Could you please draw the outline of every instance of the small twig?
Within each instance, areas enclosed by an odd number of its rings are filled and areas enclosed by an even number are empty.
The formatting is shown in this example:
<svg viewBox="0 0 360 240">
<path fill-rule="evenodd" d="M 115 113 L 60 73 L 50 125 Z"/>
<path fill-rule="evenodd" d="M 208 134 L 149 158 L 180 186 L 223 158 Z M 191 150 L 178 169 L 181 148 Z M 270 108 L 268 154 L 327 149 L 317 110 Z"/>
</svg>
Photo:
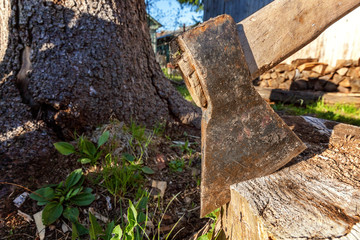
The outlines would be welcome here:
<svg viewBox="0 0 360 240">
<path fill-rule="evenodd" d="M 22 188 L 32 193 L 34 192 L 28 188 L 18 184 L 6 182 L 0 182 L 0 184 L 5 185 L 11 185 Z"/>
</svg>

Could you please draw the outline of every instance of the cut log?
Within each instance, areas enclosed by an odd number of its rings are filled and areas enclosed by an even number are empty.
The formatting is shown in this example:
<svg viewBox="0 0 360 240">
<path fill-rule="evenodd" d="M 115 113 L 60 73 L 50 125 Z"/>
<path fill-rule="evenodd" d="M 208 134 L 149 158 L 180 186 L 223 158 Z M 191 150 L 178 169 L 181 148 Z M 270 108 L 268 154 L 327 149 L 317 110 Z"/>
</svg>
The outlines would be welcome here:
<svg viewBox="0 0 360 240">
<path fill-rule="evenodd" d="M 231 202 L 222 207 L 221 218 L 223 229 L 228 239 L 274 240 L 287 239 L 339 239 L 343 240 L 360 239 L 360 127 L 328 121 L 310 117 L 293 117 L 287 116 L 283 118 L 286 122 L 308 147 L 306 150 L 285 167 L 277 172 L 267 176 L 242 182 L 231 186 Z"/>
<path fill-rule="evenodd" d="M 349 104 L 353 104 L 360 107 L 360 93 L 343 94 L 345 93 L 330 93 L 320 92 L 300 91 L 277 89 L 272 89 L 259 87 L 255 87 L 259 94 L 261 95 L 263 99 L 274 102 L 295 103 L 308 103 L 320 100 L 323 100 L 327 104 L 334 104 L 338 103 Z"/>
</svg>

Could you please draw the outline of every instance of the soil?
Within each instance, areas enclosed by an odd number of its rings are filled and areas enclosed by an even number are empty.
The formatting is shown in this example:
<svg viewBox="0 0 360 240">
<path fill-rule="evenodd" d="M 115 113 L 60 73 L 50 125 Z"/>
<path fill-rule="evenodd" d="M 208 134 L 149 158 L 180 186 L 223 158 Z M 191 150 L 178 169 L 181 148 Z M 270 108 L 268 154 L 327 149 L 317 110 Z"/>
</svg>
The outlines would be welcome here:
<svg viewBox="0 0 360 240">
<path fill-rule="evenodd" d="M 160 228 L 162 238 L 171 232 L 175 239 L 189 239 L 202 228 L 210 222 L 209 218 L 200 219 L 200 189 L 199 185 L 201 166 L 200 143 L 200 131 L 192 128 L 185 128 L 177 126 L 169 126 L 164 134 L 153 138 L 148 150 L 144 164 L 155 170 L 155 174 L 146 176 L 145 189 L 151 193 L 148 212 L 151 221 L 156 227 L 147 229 L 149 233 L 156 231 L 157 222 L 162 218 Z M 43 159 L 37 162 L 30 162 L 22 165 L 15 163 L 9 163 L 5 169 L 1 169 L 1 178 L 7 182 L 21 185 L 22 187 L 4 183 L 0 185 L 0 239 L 39 239 L 36 231 L 36 227 L 33 221 L 28 223 L 18 214 L 19 210 L 31 216 L 42 209 L 32 200 L 28 198 L 19 209 L 14 205 L 13 201 L 17 196 L 26 191 L 33 191 L 46 184 L 60 182 L 73 170 L 82 167 L 89 176 L 100 169 L 86 168 L 76 161 L 76 157 L 68 157 L 57 154 L 51 159 Z M 286 166 L 292 165 L 326 150 L 329 146 L 329 138 L 323 135 L 316 134 L 305 120 L 300 117 L 288 116 L 278 112 L 291 129 L 298 135 L 300 139 L 308 144 L 308 148 Z M 94 185 L 87 181 L 87 185 L 93 188 L 97 198 L 90 207 L 107 218 L 118 221 L 125 214 L 121 209 L 127 209 L 126 204 L 121 204 L 103 187 L 98 184 Z M 64 233 L 61 227 L 64 220 L 62 219 L 46 229 L 46 239 L 71 239 L 71 231 Z M 151 186 L 152 180 L 164 181 L 168 184 L 163 198 L 158 198 L 159 190 Z M 171 161 L 183 157 L 185 165 L 182 171 L 175 171 L 169 166 Z M 174 141 L 187 142 L 191 143 L 190 147 L 194 152 L 190 155 L 174 145 Z M 87 215 L 88 207 L 81 208 L 80 221 L 86 225 L 88 220 Z M 108 211 L 105 197 L 111 197 L 112 209 Z M 327 121 L 327 126 L 330 130 L 338 123 Z M 99 132 L 95 132 L 93 136 L 99 136 Z M 115 127 L 112 131 L 119 132 Z"/>
<path fill-rule="evenodd" d="M 149 202 L 149 215 L 155 227 L 147 229 L 148 233 L 157 231 L 156 226 L 161 217 L 163 217 L 160 227 L 161 236 L 166 236 L 172 230 L 172 236 L 176 235 L 174 239 L 188 239 L 204 226 L 210 220 L 206 218 L 200 220 L 200 189 L 199 185 L 201 164 L 200 147 L 200 131 L 193 128 L 187 128 L 176 126 L 170 126 L 162 136 L 154 137 L 148 151 L 144 164 L 155 170 L 155 174 L 146 175 L 145 187 L 151 194 Z M 72 171 L 82 167 L 91 177 L 91 172 L 100 170 L 83 167 L 77 160 L 76 156 L 63 156 L 58 153 L 51 159 L 43 159 L 37 162 L 31 161 L 25 164 L 9 163 L 1 170 L 1 180 L 6 181 L 0 184 L 0 239 L 39 239 L 34 221 L 28 222 L 17 213 L 20 211 L 31 216 L 42 210 L 42 206 L 37 206 L 35 201 L 28 197 L 19 209 L 14 205 L 13 200 L 24 192 L 34 191 L 47 184 L 61 182 Z M 80 222 L 87 226 L 88 222 L 87 212 L 90 207 L 100 214 L 112 220 L 119 221 L 121 214 L 121 209 L 127 209 L 125 198 L 123 204 L 119 204 L 119 199 L 115 199 L 106 189 L 98 184 L 94 185 L 88 179 L 84 184 L 94 189 L 97 198 L 89 207 L 82 207 L 80 213 Z M 71 231 L 64 233 L 61 227 L 64 222 L 71 226 L 64 218 L 46 228 L 46 239 L 71 239 Z M 158 189 L 151 187 L 151 180 L 164 181 L 168 184 L 163 198 L 158 198 Z M 169 162 L 183 157 L 185 164 L 183 171 L 175 171 L 169 167 Z M 193 151 L 190 158 L 189 153 L 182 152 L 173 141 L 185 142 L 187 140 L 191 143 L 190 147 Z M 108 211 L 106 199 L 108 195 L 111 199 L 112 209 Z M 167 206 L 167 212 L 163 213 Z M 165 164 L 160 161 L 164 160 Z M 175 195 L 176 197 L 171 203 Z"/>
</svg>

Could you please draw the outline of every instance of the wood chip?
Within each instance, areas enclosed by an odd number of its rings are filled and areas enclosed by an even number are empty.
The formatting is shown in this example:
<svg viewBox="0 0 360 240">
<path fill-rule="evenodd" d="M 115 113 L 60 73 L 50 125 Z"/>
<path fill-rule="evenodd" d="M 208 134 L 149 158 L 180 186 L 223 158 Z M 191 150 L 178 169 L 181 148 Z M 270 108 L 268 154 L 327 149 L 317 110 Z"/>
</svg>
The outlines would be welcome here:
<svg viewBox="0 0 360 240">
<path fill-rule="evenodd" d="M 37 229 L 37 231 L 39 235 L 39 239 L 41 240 L 45 239 L 45 230 L 46 228 L 42 221 L 42 211 L 40 211 L 33 215 Z"/>
<path fill-rule="evenodd" d="M 19 210 L 18 209 L 18 213 L 17 214 L 22 217 L 24 218 L 24 220 L 30 223 L 32 221 L 33 221 L 32 217 L 29 215 Z"/>
<path fill-rule="evenodd" d="M 63 223 L 61 227 L 63 233 L 65 233 L 69 231 L 70 229 L 70 227 L 65 223 Z"/>
<path fill-rule="evenodd" d="M 105 223 L 109 222 L 109 219 L 106 217 L 100 214 L 93 209 L 95 208 L 89 207 L 89 212 L 95 216 L 95 218 L 98 218 L 96 219 L 100 220 Z"/>
<path fill-rule="evenodd" d="M 155 188 L 159 189 L 160 191 L 160 197 L 163 198 L 165 193 L 165 191 L 167 187 L 167 182 L 163 181 L 159 181 L 153 180 L 152 183 L 152 187 Z"/>
</svg>

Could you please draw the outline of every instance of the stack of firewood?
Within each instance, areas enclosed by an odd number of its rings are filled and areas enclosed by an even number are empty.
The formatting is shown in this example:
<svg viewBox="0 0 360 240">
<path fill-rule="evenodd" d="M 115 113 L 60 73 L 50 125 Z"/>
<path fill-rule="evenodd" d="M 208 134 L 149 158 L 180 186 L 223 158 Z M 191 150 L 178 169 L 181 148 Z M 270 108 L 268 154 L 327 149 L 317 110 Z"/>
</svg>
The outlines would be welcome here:
<svg viewBox="0 0 360 240">
<path fill-rule="evenodd" d="M 295 60 L 290 64 L 283 63 L 276 66 L 276 67 L 261 75 L 258 79 L 254 80 L 254 85 L 269 88 L 275 88 L 291 90 L 308 90 L 330 92 L 340 92 L 345 93 L 356 92 L 360 92 L 360 60 L 338 60 L 336 66 L 332 67 L 324 63 L 318 62 L 318 59 L 308 58 L 310 59 L 299 59 Z"/>
</svg>

